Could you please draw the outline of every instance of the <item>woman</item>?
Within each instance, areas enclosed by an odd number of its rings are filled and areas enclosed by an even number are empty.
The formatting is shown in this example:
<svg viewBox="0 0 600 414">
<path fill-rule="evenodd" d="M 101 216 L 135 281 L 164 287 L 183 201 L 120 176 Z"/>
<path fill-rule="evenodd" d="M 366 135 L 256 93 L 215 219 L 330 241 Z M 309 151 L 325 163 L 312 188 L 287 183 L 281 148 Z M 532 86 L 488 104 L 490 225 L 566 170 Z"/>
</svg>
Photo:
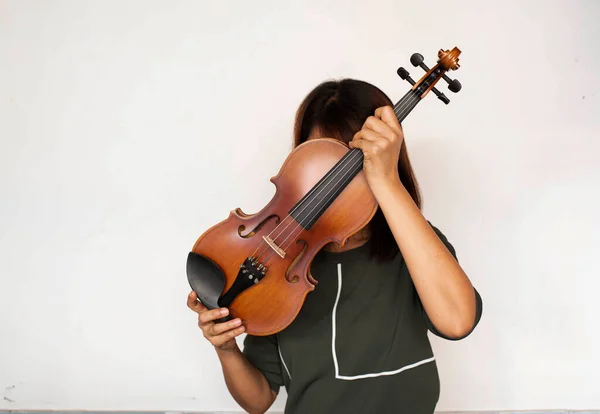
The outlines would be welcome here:
<svg viewBox="0 0 600 414">
<path fill-rule="evenodd" d="M 367 227 L 355 235 L 342 247 L 335 244 L 327 245 L 314 259 L 310 272 L 319 284 L 308 296 L 299 314 L 292 324 L 278 334 L 266 337 L 246 336 L 242 352 L 234 339 L 245 330 L 238 319 L 215 325 L 213 321 L 227 314 L 227 309 L 206 310 L 192 291 L 187 305 L 198 314 L 198 324 L 205 336 L 214 346 L 221 363 L 227 387 L 236 401 L 249 413 L 263 413 L 272 405 L 282 385 L 287 391 L 286 413 L 412 413 L 433 413 L 439 397 L 439 376 L 427 332 L 452 340 L 464 339 L 475 327 L 481 318 L 482 300 L 457 262 L 454 249 L 443 234 L 422 216 L 419 191 L 409 160 L 401 127 L 394 113 L 390 99 L 375 86 L 361 81 L 347 79 L 322 83 L 307 96 L 297 112 L 293 144 L 321 137 L 337 138 L 363 151 L 365 177 L 380 207 Z"/>
</svg>

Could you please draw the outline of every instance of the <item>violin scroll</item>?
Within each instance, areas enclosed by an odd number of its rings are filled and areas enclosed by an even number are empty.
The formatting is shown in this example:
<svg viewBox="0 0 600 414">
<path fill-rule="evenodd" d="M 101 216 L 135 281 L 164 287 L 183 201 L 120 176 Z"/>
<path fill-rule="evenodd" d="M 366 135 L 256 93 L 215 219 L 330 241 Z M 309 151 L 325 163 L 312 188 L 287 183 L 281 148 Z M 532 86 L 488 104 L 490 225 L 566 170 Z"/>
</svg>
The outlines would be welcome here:
<svg viewBox="0 0 600 414">
<path fill-rule="evenodd" d="M 432 69 L 428 68 L 424 61 L 423 55 L 419 53 L 414 53 L 410 58 L 411 64 L 415 67 L 421 67 L 426 73 L 417 83 L 411 78 L 409 73 L 405 68 L 401 67 L 396 71 L 401 79 L 406 80 L 413 86 L 413 90 L 418 90 L 422 93 L 421 98 L 425 97 L 430 90 L 444 103 L 448 104 L 450 101 L 444 94 L 434 87 L 435 83 L 441 78 L 449 84 L 448 88 L 451 92 L 456 93 L 462 89 L 461 83 L 456 79 L 450 79 L 445 73 L 450 70 L 457 70 L 460 66 L 458 62 L 461 51 L 455 47 L 451 50 L 446 50 L 440 49 L 438 53 L 438 62 Z"/>
<path fill-rule="evenodd" d="M 458 48 L 454 47 L 452 51 L 444 50 L 442 49 L 438 52 L 439 64 L 443 66 L 447 70 L 457 70 L 460 66 L 458 62 L 458 57 L 461 52 Z"/>
</svg>

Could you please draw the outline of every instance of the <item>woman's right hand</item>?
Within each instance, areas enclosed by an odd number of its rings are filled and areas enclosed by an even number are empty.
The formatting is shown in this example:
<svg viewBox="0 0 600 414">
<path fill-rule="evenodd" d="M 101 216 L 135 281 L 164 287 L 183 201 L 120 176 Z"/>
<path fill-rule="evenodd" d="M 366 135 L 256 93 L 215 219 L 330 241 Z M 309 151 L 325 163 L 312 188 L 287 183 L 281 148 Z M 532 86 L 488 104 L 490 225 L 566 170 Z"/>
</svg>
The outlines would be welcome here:
<svg viewBox="0 0 600 414">
<path fill-rule="evenodd" d="M 196 293 L 192 291 L 188 296 L 187 304 L 190 309 L 198 314 L 198 325 L 203 332 L 205 338 L 218 350 L 232 350 L 238 347 L 235 338 L 244 332 L 245 328 L 242 324 L 239 318 L 224 322 L 216 323 L 214 321 L 228 315 L 228 309 L 224 308 L 209 310 L 198 300 Z"/>
</svg>

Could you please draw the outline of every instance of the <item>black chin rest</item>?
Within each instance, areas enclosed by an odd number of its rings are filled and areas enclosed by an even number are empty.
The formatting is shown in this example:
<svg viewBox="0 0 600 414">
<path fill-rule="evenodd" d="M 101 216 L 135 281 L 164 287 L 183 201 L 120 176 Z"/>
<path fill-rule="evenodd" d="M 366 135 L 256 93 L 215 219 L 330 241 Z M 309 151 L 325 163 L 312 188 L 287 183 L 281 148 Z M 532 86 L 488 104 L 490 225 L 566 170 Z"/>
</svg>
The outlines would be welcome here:
<svg viewBox="0 0 600 414">
<path fill-rule="evenodd" d="M 198 299 L 209 309 L 220 308 L 218 301 L 222 293 L 225 286 L 225 277 L 218 265 L 208 258 L 191 251 L 188 255 L 186 268 L 188 281 L 193 291 L 198 295 Z M 219 321 L 224 321 L 230 319 L 230 314 L 226 317 Z"/>
</svg>

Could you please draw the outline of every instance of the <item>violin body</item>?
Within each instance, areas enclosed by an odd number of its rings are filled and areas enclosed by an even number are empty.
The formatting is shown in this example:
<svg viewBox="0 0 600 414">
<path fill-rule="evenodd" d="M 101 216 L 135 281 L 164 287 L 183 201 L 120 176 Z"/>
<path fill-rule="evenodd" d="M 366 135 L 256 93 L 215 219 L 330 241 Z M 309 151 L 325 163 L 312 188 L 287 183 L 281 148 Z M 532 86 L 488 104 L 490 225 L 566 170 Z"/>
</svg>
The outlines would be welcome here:
<svg viewBox="0 0 600 414">
<path fill-rule="evenodd" d="M 343 245 L 350 236 L 359 231 L 370 221 L 377 209 L 377 203 L 361 170 L 333 201 L 309 230 L 303 229 L 299 222 L 290 217 L 289 213 L 348 152 L 349 148 L 338 140 L 324 138 L 307 141 L 293 150 L 287 158 L 276 176 L 270 179 L 276 188 L 275 195 L 261 211 L 250 215 L 243 213 L 239 208 L 231 212 L 227 219 L 210 228 L 198 239 L 188 257 L 188 279 L 202 302 L 209 308 L 225 306 L 229 308 L 231 317 L 240 318 L 249 335 L 267 335 L 278 332 L 288 326 L 297 315 L 308 293 L 314 289 L 317 282 L 310 273 L 310 266 L 314 257 L 323 246 L 331 242 Z M 252 256 L 258 257 L 254 269 L 250 265 Z M 226 293 L 233 289 L 235 283 L 238 289 L 228 297 Z M 285 251 L 283 257 L 277 253 L 277 248 Z M 320 196 L 326 197 L 328 192 L 325 188 Z M 264 240 L 266 236 L 273 241 L 273 245 Z M 266 270 L 263 275 L 262 269 L 257 271 L 261 264 Z"/>
<path fill-rule="evenodd" d="M 245 214 L 239 208 L 231 212 L 228 218 L 210 228 L 198 238 L 187 258 L 187 280 L 201 302 L 209 309 L 224 307 L 229 309 L 229 315 L 219 321 L 240 318 L 248 334 L 260 336 L 276 333 L 288 326 L 298 314 L 308 293 L 315 289 L 317 282 L 310 273 L 311 263 L 320 249 L 332 241 L 343 246 L 348 238 L 366 226 L 377 211 L 377 202 L 368 185 L 362 169 L 364 160 L 362 151 L 334 139 L 323 138 L 308 141 L 296 147 L 286 159 L 278 174 L 270 179 L 276 188 L 276 193 L 267 205 L 256 214 Z M 441 78 L 447 81 L 452 92 L 458 92 L 461 88 L 460 82 L 448 78 L 444 73 L 458 68 L 459 48 L 438 52 L 438 63 L 430 69 L 423 62 L 423 56 L 417 53 L 412 55 L 411 63 L 424 69 L 427 73 L 416 83 L 403 67 L 396 70 L 399 76 L 413 86 L 394 106 L 394 111 L 400 124 L 430 91 L 447 105 L 450 100 L 434 87 Z"/>
</svg>

